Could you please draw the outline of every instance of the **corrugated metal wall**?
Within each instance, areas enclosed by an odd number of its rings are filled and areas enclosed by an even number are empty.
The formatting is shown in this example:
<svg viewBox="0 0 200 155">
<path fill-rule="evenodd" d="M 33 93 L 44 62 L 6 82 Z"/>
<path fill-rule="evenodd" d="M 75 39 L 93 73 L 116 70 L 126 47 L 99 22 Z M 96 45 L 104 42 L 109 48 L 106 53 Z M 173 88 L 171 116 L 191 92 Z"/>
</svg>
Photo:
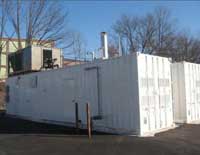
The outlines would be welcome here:
<svg viewBox="0 0 200 155">
<path fill-rule="evenodd" d="M 78 102 L 79 106 L 79 116 L 83 126 L 84 127 L 86 123 L 86 115 L 85 108 L 86 102 L 90 103 L 92 114 L 92 116 L 102 116 L 102 120 L 93 120 L 94 128 L 95 130 L 116 133 L 124 133 L 142 135 L 172 126 L 172 112 L 170 68 L 170 64 L 168 59 L 164 58 L 135 53 L 135 54 L 102 61 L 98 60 L 94 62 L 78 66 L 74 66 L 61 69 L 29 74 L 18 77 L 12 77 L 8 79 L 7 83 L 10 87 L 10 100 L 7 106 L 7 110 L 8 114 L 16 115 L 38 121 L 47 121 L 60 122 L 66 124 L 70 124 L 74 125 L 75 119 L 75 107 L 73 101 Z"/>
<path fill-rule="evenodd" d="M 173 125 L 173 119 L 172 102 L 171 79 L 170 63 L 168 59 L 153 56 L 145 55 L 139 55 L 138 59 L 139 81 L 140 104 L 141 128 L 141 132 L 144 132 L 142 133 L 158 130 L 164 128 L 166 128 Z"/>
<path fill-rule="evenodd" d="M 178 122 L 182 122 L 191 123 L 200 120 L 200 65 L 198 64 L 191 63 L 185 62 L 181 62 L 179 63 L 174 63 L 172 66 L 173 73 L 172 75 L 174 86 L 173 84 L 174 101 L 175 121 Z"/>
</svg>

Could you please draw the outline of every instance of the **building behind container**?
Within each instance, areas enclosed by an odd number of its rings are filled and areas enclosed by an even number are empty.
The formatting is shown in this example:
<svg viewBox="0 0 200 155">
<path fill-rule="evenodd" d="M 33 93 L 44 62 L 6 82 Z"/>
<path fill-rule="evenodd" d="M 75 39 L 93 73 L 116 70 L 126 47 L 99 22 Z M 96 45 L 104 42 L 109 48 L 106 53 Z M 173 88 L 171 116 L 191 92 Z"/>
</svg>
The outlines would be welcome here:
<svg viewBox="0 0 200 155">
<path fill-rule="evenodd" d="M 192 123 L 199 122 L 200 120 L 200 65 L 198 64 L 191 63 L 187 62 L 180 62 L 178 63 L 173 63 L 172 66 L 172 72 L 173 90 L 174 110 L 174 119 L 176 123 Z"/>
<path fill-rule="evenodd" d="M 156 56 L 154 56 L 136 53 L 131 55 L 105 60 L 98 60 L 90 63 L 68 67 L 60 69 L 34 73 L 18 76 L 8 78 L 7 83 L 7 113 L 13 115 L 27 119 L 42 122 L 48 122 L 75 126 L 75 106 L 74 102 L 78 102 L 79 108 L 79 118 L 81 121 L 81 127 L 86 128 L 86 115 L 85 108 L 86 102 L 90 103 L 92 118 L 100 118 L 98 119 L 93 119 L 93 130 L 119 134 L 131 134 L 143 136 L 151 134 L 173 126 L 171 80 L 170 63 L 168 59 Z"/>
</svg>

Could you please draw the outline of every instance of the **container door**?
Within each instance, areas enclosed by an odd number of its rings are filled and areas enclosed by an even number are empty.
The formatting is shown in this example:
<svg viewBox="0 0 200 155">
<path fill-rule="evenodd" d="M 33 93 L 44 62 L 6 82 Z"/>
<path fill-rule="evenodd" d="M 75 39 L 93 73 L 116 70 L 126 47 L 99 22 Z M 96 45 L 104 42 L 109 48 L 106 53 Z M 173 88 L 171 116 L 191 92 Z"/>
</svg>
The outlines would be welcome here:
<svg viewBox="0 0 200 155">
<path fill-rule="evenodd" d="M 194 71 L 193 76 L 194 82 L 193 80 L 194 88 L 194 98 L 195 112 L 195 120 L 198 120 L 198 110 L 197 95 L 198 91 L 197 90 L 197 82 L 196 84 L 197 78 L 197 64 L 194 64 L 193 73 Z"/>
<path fill-rule="evenodd" d="M 169 61 L 166 58 L 164 61 L 164 79 L 163 83 L 164 91 L 164 95 L 166 115 L 165 118 L 166 116 L 166 124 L 165 122 L 166 127 L 168 127 L 172 125 L 173 121 L 173 117 L 172 102 L 172 97 L 171 93 L 172 95 L 171 84 L 171 74 Z"/>
<path fill-rule="evenodd" d="M 92 67 L 94 68 L 86 68 L 84 74 L 84 88 L 83 86 L 84 90 L 83 89 L 84 93 L 84 96 L 83 96 L 86 102 L 89 102 L 91 110 L 92 116 L 98 116 L 100 113 L 100 108 L 99 91 L 99 87 L 98 72 L 98 68 L 96 67 Z"/>
<path fill-rule="evenodd" d="M 156 111 L 155 109 L 156 119 L 156 129 L 160 129 L 160 120 L 161 122 L 160 117 L 161 119 L 160 114 L 160 104 L 159 99 L 160 101 L 159 90 L 159 84 L 158 86 L 159 82 L 158 83 L 159 79 L 159 67 L 158 69 L 159 63 L 159 58 L 155 58 L 154 61 L 154 74 L 155 84 L 154 89 L 155 87 L 154 91 L 155 101 L 155 107 Z"/>
<path fill-rule="evenodd" d="M 194 64 L 191 64 L 191 69 L 190 67 L 191 70 L 190 75 L 191 79 L 190 83 L 191 81 L 191 98 L 190 102 L 191 106 L 191 119 L 193 122 L 196 118 L 195 117 L 196 114 L 195 109 L 195 89 L 194 80 L 195 82 L 194 75 L 195 77 L 194 72 Z"/>
<path fill-rule="evenodd" d="M 146 67 L 147 73 L 148 89 L 148 94 L 149 110 L 149 119 L 150 127 L 150 131 L 154 131 L 156 128 L 156 110 L 155 95 L 154 90 L 155 92 L 155 80 L 154 75 L 155 77 L 154 72 L 153 61 L 153 57 L 145 57 L 147 58 Z"/>
<path fill-rule="evenodd" d="M 200 67 L 198 64 L 197 67 L 197 71 L 196 69 L 197 74 L 196 77 L 197 75 L 196 84 L 196 88 L 197 92 L 196 96 L 197 100 L 197 118 L 200 119 Z"/>
<path fill-rule="evenodd" d="M 190 65 L 189 63 L 185 63 L 184 65 L 185 75 L 185 83 L 186 99 L 186 118 L 187 122 L 190 122 L 191 120 L 191 106 L 190 102 L 192 101 L 190 101 L 191 95 L 191 86 L 190 82 L 191 84 L 190 71 Z"/>
<path fill-rule="evenodd" d="M 195 108 L 194 101 L 195 103 L 194 98 L 194 84 L 192 83 L 194 83 L 193 79 L 194 81 L 193 76 L 193 68 L 192 64 L 188 63 L 185 66 L 185 79 L 186 83 L 185 81 L 186 89 L 186 99 L 187 115 L 187 122 L 192 122 L 195 118 L 194 119 L 195 115 Z"/>
<path fill-rule="evenodd" d="M 194 79 L 195 81 L 194 75 L 195 77 L 194 72 L 194 64 L 191 64 L 191 70 L 190 74 L 191 80 L 191 92 L 192 90 L 191 94 L 192 92 L 191 97 L 191 108 L 192 112 L 191 110 L 192 114 L 191 112 L 192 116 L 191 114 L 192 117 L 191 118 L 193 122 L 196 118 L 195 117 L 196 114 L 195 109 L 195 90 Z"/>
<path fill-rule="evenodd" d="M 67 78 L 62 80 L 64 81 L 62 82 L 60 82 L 60 87 L 61 89 L 58 88 L 58 95 L 61 94 L 59 98 L 61 103 L 63 103 L 64 107 L 62 107 L 64 112 L 64 121 L 73 122 L 75 122 L 75 104 L 74 102 L 75 98 L 75 94 L 77 93 L 75 89 L 75 80 L 72 78 Z M 63 91 L 64 89 L 64 93 Z"/>
<path fill-rule="evenodd" d="M 164 68 L 163 59 L 158 59 L 158 69 L 159 77 L 158 81 L 159 89 L 159 104 L 160 120 L 160 128 L 164 128 L 166 125 L 166 113 L 165 102 L 164 89 L 163 84 L 164 86 Z"/>
<path fill-rule="evenodd" d="M 139 74 L 138 72 L 139 78 L 139 85 L 140 103 L 140 120 L 141 132 L 144 133 L 149 131 L 150 129 L 150 121 L 149 112 L 150 114 L 149 108 L 149 104 L 148 87 L 147 70 L 146 65 L 147 67 L 146 61 L 147 63 L 146 56 L 144 55 L 139 55 L 138 60 L 138 66 Z"/>
</svg>

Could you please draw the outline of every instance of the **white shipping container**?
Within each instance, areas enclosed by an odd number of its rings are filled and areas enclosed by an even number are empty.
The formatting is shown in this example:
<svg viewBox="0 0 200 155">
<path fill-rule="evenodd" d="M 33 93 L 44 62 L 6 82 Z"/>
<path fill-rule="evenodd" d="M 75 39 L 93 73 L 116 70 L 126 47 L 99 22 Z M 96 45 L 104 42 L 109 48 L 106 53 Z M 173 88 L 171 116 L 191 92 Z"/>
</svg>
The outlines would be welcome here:
<svg viewBox="0 0 200 155">
<path fill-rule="evenodd" d="M 174 119 L 176 123 L 196 123 L 200 121 L 200 65 L 198 64 L 191 63 L 187 62 L 181 62 L 177 63 L 173 63 L 172 66 L 172 71 L 173 91 L 174 111 Z"/>
<path fill-rule="evenodd" d="M 34 73 L 8 78 L 7 82 L 8 92 L 7 101 L 7 113 L 13 115 L 27 119 L 43 122 L 49 122 L 75 126 L 75 105 L 73 101 L 78 102 L 79 108 L 79 118 L 81 121 L 81 127 L 86 128 L 86 102 L 90 102 L 92 117 L 97 116 L 102 119 L 97 120 L 93 120 L 93 128 L 98 131 L 120 134 L 131 134 L 143 136 L 158 132 L 164 129 L 172 128 L 173 124 L 172 101 L 170 64 L 169 59 L 155 56 L 136 53 L 131 55 L 105 60 L 99 60 L 89 63 L 60 69 Z"/>
</svg>

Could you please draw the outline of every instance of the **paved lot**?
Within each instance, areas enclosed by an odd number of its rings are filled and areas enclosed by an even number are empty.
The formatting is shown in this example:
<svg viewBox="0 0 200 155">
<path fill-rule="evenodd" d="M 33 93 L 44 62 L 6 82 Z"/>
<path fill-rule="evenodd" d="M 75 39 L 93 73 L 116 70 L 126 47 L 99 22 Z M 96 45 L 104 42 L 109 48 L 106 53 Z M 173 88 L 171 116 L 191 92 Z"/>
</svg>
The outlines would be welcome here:
<svg viewBox="0 0 200 155">
<path fill-rule="evenodd" d="M 155 137 L 143 138 L 127 136 L 105 135 L 94 135 L 92 139 L 88 140 L 86 135 L 82 131 L 82 135 L 76 135 L 72 129 L 58 126 L 35 123 L 18 119 L 15 119 L 4 116 L 0 116 L 0 155 L 5 155 L 9 154 L 18 155 L 55 155 L 59 154 L 68 155 L 112 155 L 116 154 L 121 155 L 123 154 L 138 155 L 200 155 L 200 125 L 185 125 L 179 128 L 175 129 L 156 135 Z"/>
</svg>

